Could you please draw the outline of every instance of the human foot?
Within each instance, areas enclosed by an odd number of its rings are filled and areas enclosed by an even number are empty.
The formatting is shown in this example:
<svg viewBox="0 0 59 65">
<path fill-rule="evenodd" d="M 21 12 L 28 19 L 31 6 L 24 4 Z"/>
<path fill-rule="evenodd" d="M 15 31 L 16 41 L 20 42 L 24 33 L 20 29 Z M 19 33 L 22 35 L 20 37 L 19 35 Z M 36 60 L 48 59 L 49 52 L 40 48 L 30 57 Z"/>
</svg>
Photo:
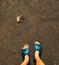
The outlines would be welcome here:
<svg viewBox="0 0 59 65">
<path fill-rule="evenodd" d="M 35 57 L 34 55 L 35 59 L 38 59 L 39 57 L 40 52 L 42 51 L 42 47 L 40 43 L 41 42 L 36 41 L 34 45 Z"/>
<path fill-rule="evenodd" d="M 22 54 L 24 58 L 24 59 L 28 64 L 29 60 L 29 45 L 27 44 L 25 44 L 22 49 Z"/>
</svg>

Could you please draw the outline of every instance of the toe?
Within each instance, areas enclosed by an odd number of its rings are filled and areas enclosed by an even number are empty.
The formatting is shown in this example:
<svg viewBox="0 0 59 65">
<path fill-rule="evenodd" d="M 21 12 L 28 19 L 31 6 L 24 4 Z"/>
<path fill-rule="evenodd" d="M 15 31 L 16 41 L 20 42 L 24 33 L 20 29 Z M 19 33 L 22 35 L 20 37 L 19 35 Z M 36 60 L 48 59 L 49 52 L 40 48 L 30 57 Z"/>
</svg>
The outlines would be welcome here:
<svg viewBox="0 0 59 65">
<path fill-rule="evenodd" d="M 40 42 L 36 41 L 35 44 L 40 44 Z"/>
<path fill-rule="evenodd" d="M 25 48 L 29 48 L 29 46 L 30 45 L 26 44 L 23 46 L 23 50 Z"/>
</svg>

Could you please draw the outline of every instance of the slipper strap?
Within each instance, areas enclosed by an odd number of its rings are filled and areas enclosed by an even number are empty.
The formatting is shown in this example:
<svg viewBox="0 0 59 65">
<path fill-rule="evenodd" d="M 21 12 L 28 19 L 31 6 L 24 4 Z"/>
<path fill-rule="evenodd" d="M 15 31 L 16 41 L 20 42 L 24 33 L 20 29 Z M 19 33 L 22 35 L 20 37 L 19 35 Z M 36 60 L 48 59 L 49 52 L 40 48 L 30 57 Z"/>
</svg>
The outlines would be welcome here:
<svg viewBox="0 0 59 65">
<path fill-rule="evenodd" d="M 34 51 L 39 50 L 37 51 L 42 52 L 42 45 L 40 44 L 34 44 Z"/>
<path fill-rule="evenodd" d="M 22 56 L 29 55 L 30 53 L 29 48 L 25 48 L 27 49 L 22 49 Z"/>
</svg>

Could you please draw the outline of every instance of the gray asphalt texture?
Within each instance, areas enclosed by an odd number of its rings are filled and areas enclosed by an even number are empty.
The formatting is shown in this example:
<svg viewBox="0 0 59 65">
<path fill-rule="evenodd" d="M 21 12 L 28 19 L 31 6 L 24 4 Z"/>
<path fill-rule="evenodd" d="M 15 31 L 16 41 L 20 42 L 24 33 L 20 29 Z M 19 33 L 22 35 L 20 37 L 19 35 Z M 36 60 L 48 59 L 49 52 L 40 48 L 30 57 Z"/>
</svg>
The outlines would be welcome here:
<svg viewBox="0 0 59 65">
<path fill-rule="evenodd" d="M 30 56 L 31 64 L 34 65 L 33 58 L 34 53 L 33 49 L 33 45 L 35 40 L 39 40 L 42 44 L 42 46 L 43 48 L 41 57 L 43 61 L 44 61 L 46 65 L 59 65 L 59 0 L 0 0 L 0 65 L 21 65 L 19 64 L 23 61 L 22 58 L 21 53 L 21 49 L 25 43 L 28 43 L 30 47 L 30 52 L 31 52 Z M 17 24 L 16 18 L 17 16 L 17 14 L 22 15 L 24 15 L 25 19 L 22 22 L 22 23 Z"/>
</svg>

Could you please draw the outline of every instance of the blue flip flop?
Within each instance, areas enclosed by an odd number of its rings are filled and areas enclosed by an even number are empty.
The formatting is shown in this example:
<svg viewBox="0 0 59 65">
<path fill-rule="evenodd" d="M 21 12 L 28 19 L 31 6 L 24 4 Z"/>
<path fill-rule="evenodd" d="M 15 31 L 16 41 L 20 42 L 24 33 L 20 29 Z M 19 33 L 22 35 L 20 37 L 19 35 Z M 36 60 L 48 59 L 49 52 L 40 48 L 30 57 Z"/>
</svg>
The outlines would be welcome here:
<svg viewBox="0 0 59 65">
<path fill-rule="evenodd" d="M 37 49 L 40 53 L 39 56 L 41 57 L 42 48 L 42 44 L 40 43 L 41 44 L 36 44 L 36 41 L 34 44 L 34 53 Z M 34 59 L 33 57 L 34 65 L 36 64 L 36 62 L 35 57 Z M 34 57 L 34 54 L 33 55 Z"/>
<path fill-rule="evenodd" d="M 30 58 L 30 49 L 29 48 L 26 48 L 22 49 L 22 56 L 24 61 L 24 56 L 27 55 L 29 55 Z M 29 58 L 29 62 L 28 65 L 31 65 L 30 60 Z"/>
<path fill-rule="evenodd" d="M 34 42 L 34 51 L 39 50 L 37 51 L 42 52 L 42 44 L 41 43 L 39 44 L 35 44 Z"/>
</svg>

